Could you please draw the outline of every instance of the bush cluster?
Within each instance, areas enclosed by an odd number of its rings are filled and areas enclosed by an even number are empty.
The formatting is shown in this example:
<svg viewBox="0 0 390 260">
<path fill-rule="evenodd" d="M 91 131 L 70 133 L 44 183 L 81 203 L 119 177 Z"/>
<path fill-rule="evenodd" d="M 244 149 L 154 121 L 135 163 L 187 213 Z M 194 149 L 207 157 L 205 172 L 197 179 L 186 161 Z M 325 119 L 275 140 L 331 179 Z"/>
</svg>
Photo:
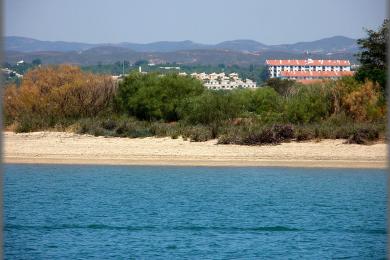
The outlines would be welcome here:
<svg viewBox="0 0 390 260">
<path fill-rule="evenodd" d="M 128 114 L 126 115 L 134 116 L 141 120 L 154 120 L 177 121 L 179 118 L 178 113 L 178 109 L 185 99 L 202 94 L 204 88 L 201 82 L 190 77 L 183 77 L 176 74 L 160 75 L 153 73 L 146 74 L 132 73 L 119 83 L 117 95 L 115 97 L 115 103 L 118 112 Z"/>
<path fill-rule="evenodd" d="M 18 131 L 31 131 L 41 128 L 52 127 L 59 122 L 74 119 L 97 116 L 102 111 L 109 108 L 115 93 L 115 85 L 109 76 L 100 76 L 82 72 L 78 67 L 66 65 L 54 66 L 49 66 L 32 70 L 23 76 L 23 80 L 20 86 L 12 85 L 5 88 L 4 95 L 4 115 L 6 124 L 15 124 Z"/>
<path fill-rule="evenodd" d="M 132 73 L 117 85 L 109 76 L 101 76 L 83 72 L 75 66 L 61 65 L 63 66 L 50 66 L 34 69 L 26 74 L 20 86 L 11 85 L 6 87 L 4 95 L 4 109 L 6 126 L 20 132 L 25 132 L 48 128 L 61 129 L 71 129 L 80 133 L 86 133 L 94 135 L 131 137 L 168 136 L 175 138 L 181 136 L 192 141 L 204 141 L 217 138 L 221 144 L 229 143 L 251 145 L 274 144 L 294 139 L 300 141 L 316 138 L 340 138 L 347 139 L 349 143 L 366 143 L 381 137 L 385 130 L 386 107 L 383 95 L 378 85 L 368 81 L 362 83 L 348 77 L 337 81 L 323 82 L 307 85 L 294 84 L 280 80 L 271 81 L 271 87 L 263 87 L 256 89 L 240 89 L 229 91 L 218 91 L 206 90 L 198 80 L 173 74 L 167 75 Z"/>
<path fill-rule="evenodd" d="M 233 128 L 229 129 L 228 132 L 221 136 L 218 140 L 218 144 L 230 144 L 251 145 L 278 144 L 285 141 L 288 141 L 294 138 L 294 130 L 293 126 L 289 124 L 283 125 L 277 125 L 261 127 L 261 126 L 250 127 L 250 128 L 241 127 L 241 129 Z"/>
</svg>

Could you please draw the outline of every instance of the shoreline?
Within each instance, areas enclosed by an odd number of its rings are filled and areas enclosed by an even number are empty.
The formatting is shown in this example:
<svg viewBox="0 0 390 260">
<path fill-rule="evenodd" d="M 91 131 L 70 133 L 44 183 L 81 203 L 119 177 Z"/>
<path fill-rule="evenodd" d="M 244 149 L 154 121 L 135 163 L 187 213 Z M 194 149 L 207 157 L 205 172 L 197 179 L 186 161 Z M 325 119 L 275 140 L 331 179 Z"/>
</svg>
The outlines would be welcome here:
<svg viewBox="0 0 390 260">
<path fill-rule="evenodd" d="M 285 161 L 281 160 L 267 161 L 247 161 L 243 162 L 221 161 L 211 161 L 193 160 L 179 161 L 157 160 L 153 160 L 133 161 L 125 159 L 122 160 L 118 159 L 65 159 L 43 158 L 11 158 L 7 157 L 2 161 L 6 164 L 31 164 L 50 165 L 54 164 L 61 165 L 91 165 L 114 166 L 157 166 L 200 167 L 261 167 L 312 168 L 332 168 L 355 169 L 386 169 L 387 165 L 386 162 L 378 161 L 374 162 L 368 161 L 363 161 L 359 162 L 353 161 L 327 161 L 323 160 L 303 161 Z"/>
<path fill-rule="evenodd" d="M 217 145 L 215 140 L 197 143 L 178 139 L 150 137 L 133 139 L 116 137 L 99 137 L 62 132 L 39 132 L 16 134 L 12 132 L 3 132 L 4 148 L 3 162 L 7 164 L 61 164 L 92 165 L 123 165 L 146 166 L 188 166 L 211 167 L 277 167 L 322 168 L 355 168 L 382 169 L 387 168 L 387 146 L 384 142 L 371 145 L 343 144 L 344 140 L 329 140 L 302 142 L 291 142 L 278 145 L 256 146 L 224 145 Z"/>
</svg>

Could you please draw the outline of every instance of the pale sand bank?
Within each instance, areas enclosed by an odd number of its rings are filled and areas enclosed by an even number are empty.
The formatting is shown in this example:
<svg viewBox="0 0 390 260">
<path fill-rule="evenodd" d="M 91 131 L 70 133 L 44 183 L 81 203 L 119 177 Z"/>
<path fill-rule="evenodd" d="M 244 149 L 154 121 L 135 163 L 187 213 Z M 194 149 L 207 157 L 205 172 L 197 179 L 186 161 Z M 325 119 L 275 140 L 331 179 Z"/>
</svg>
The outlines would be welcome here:
<svg viewBox="0 0 390 260">
<path fill-rule="evenodd" d="M 329 167 L 352 168 L 387 168 L 387 145 L 383 143 L 368 145 L 351 145 L 343 144 L 344 140 L 325 140 L 318 142 L 296 142 L 284 143 L 280 145 L 262 146 L 218 145 L 216 140 L 199 143 L 186 141 L 181 139 L 161 138 L 154 137 L 133 139 L 127 138 L 109 138 L 60 132 L 39 132 L 20 134 L 9 132 L 4 132 L 4 163 L 40 163 L 85 164 L 130 165 L 167 165 L 190 166 L 271 166 L 294 167 Z"/>
</svg>

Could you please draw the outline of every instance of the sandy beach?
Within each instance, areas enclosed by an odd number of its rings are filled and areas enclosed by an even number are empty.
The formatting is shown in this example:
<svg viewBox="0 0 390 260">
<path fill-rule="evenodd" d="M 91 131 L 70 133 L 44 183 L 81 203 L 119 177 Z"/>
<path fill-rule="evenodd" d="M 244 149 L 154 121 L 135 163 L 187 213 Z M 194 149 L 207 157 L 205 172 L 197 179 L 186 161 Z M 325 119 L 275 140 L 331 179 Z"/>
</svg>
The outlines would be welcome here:
<svg viewBox="0 0 390 260">
<path fill-rule="evenodd" d="M 387 148 L 385 143 L 379 143 L 367 145 L 343 144 L 344 140 L 328 140 L 304 142 L 291 142 L 278 145 L 257 146 L 217 145 L 216 139 L 205 142 L 192 142 L 181 139 L 161 138 L 152 137 L 135 139 L 114 137 L 110 138 L 61 132 L 40 132 L 17 134 L 10 132 L 4 132 L 4 163 L 34 163 L 85 164 L 130 165 L 163 165 L 198 166 L 270 166 L 293 167 L 329 167 L 352 168 L 387 168 Z"/>
</svg>

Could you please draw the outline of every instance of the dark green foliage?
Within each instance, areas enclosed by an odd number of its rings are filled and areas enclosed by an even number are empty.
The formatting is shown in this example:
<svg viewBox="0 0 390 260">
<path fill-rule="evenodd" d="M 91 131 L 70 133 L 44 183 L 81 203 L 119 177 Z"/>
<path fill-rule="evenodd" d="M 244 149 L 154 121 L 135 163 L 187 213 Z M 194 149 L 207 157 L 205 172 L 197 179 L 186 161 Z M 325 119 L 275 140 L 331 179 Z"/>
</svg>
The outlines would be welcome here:
<svg viewBox="0 0 390 260">
<path fill-rule="evenodd" d="M 293 80 L 283 79 L 275 78 L 271 78 L 266 81 L 266 85 L 272 88 L 278 93 L 282 96 L 286 96 L 289 92 L 289 90 L 297 83 Z"/>
<path fill-rule="evenodd" d="M 249 100 L 247 109 L 249 112 L 253 112 L 258 115 L 262 122 L 267 123 L 275 123 L 282 122 L 283 120 L 284 101 L 282 97 L 273 89 L 269 87 L 263 87 L 256 90 L 252 92 Z"/>
<path fill-rule="evenodd" d="M 134 66 L 138 67 L 139 66 L 144 66 L 148 65 L 149 62 L 146 60 L 139 60 L 135 62 L 134 65 Z"/>
<path fill-rule="evenodd" d="M 386 87 L 387 75 L 387 69 L 382 69 L 374 67 L 368 66 L 364 66 L 360 67 L 358 71 L 356 72 L 355 77 L 358 81 L 363 82 L 368 79 L 378 83 L 381 87 L 382 92 L 385 92 Z"/>
<path fill-rule="evenodd" d="M 358 59 L 361 64 L 361 66 L 356 74 L 356 78 L 361 81 L 365 81 L 367 79 L 377 82 L 381 85 L 383 92 L 386 88 L 387 60 L 387 44 L 389 37 L 389 19 L 385 19 L 382 25 L 378 31 L 370 30 L 366 31 L 368 35 L 367 38 L 358 39 L 357 43 L 361 46 L 362 52 L 358 54 Z"/>
<path fill-rule="evenodd" d="M 128 137 L 133 138 L 142 137 L 155 136 L 151 129 L 151 123 L 147 122 L 138 121 L 130 118 L 116 118 L 115 120 L 111 119 L 88 118 L 77 121 L 76 131 L 81 134 L 89 134 L 97 136 L 105 136 Z"/>
<path fill-rule="evenodd" d="M 43 127 L 47 127 L 48 125 L 47 121 L 44 119 L 40 117 L 32 117 L 27 115 L 25 116 L 21 116 L 16 124 L 15 129 L 14 129 L 16 133 L 29 132 L 31 132 L 42 128 Z"/>
<path fill-rule="evenodd" d="M 329 116 L 332 109 L 332 103 L 330 91 L 326 86 L 320 85 L 310 85 L 308 86 L 299 86 L 294 88 L 294 92 L 289 96 L 285 104 L 285 115 L 289 123 L 309 123 L 318 122 L 325 118 Z"/>
<path fill-rule="evenodd" d="M 36 59 L 32 60 L 32 65 L 34 66 L 38 66 L 42 64 L 42 61 L 39 59 Z"/>
<path fill-rule="evenodd" d="M 201 82 L 192 78 L 179 76 L 175 74 L 170 74 L 163 76 L 151 73 L 146 75 L 138 73 L 130 73 L 119 85 L 116 97 L 116 105 L 118 110 L 132 116 L 136 116 L 139 120 L 158 120 L 162 119 L 166 121 L 176 121 L 179 119 L 177 111 L 184 99 L 199 95 L 205 90 Z"/>
<path fill-rule="evenodd" d="M 251 99 L 251 104 L 250 102 L 251 107 L 249 107 L 249 111 L 252 111 L 257 113 L 258 114 L 273 112 L 277 112 L 281 111 L 283 105 L 282 104 L 282 100 L 278 93 L 273 89 L 268 87 L 264 87 L 266 88 L 262 88 L 255 90 Z"/>
<path fill-rule="evenodd" d="M 179 110 L 180 118 L 189 124 L 200 124 L 212 126 L 214 132 L 214 136 L 217 136 L 218 129 L 215 129 L 228 121 L 232 121 L 234 119 L 257 115 L 260 120 L 265 123 L 276 123 L 282 121 L 283 103 L 282 99 L 272 88 L 260 88 L 255 90 L 250 90 L 246 89 L 230 91 L 205 91 L 202 95 L 188 99 L 183 104 Z"/>
<path fill-rule="evenodd" d="M 180 118 L 190 124 L 218 125 L 222 123 L 223 121 L 235 118 L 240 114 L 242 108 L 238 99 L 234 92 L 222 91 L 206 91 L 201 95 L 186 99 L 182 105 L 179 110 Z"/>
</svg>

